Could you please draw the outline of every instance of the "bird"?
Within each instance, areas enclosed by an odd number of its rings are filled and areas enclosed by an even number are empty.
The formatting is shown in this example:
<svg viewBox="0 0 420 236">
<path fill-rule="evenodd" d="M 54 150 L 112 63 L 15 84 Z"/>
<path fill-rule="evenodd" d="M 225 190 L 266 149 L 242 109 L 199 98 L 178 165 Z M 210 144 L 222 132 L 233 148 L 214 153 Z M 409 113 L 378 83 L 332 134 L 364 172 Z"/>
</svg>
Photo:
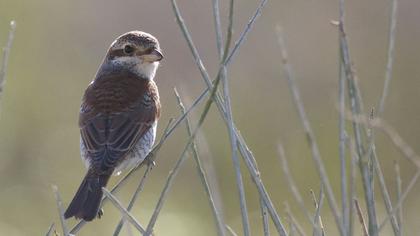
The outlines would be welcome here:
<svg viewBox="0 0 420 236">
<path fill-rule="evenodd" d="M 154 79 L 158 67 L 163 55 L 158 40 L 150 34 L 142 31 L 131 31 L 119 36 L 110 46 L 94 78 L 85 91 L 79 113 L 80 145 L 81 157 L 85 164 L 87 171 L 74 197 L 64 214 L 65 219 L 73 217 L 89 221 L 101 216 L 100 204 L 103 196 L 102 188 L 106 186 L 112 174 L 118 174 L 123 170 L 143 162 L 153 146 L 156 136 L 156 131 L 161 109 L 158 89 Z"/>
</svg>

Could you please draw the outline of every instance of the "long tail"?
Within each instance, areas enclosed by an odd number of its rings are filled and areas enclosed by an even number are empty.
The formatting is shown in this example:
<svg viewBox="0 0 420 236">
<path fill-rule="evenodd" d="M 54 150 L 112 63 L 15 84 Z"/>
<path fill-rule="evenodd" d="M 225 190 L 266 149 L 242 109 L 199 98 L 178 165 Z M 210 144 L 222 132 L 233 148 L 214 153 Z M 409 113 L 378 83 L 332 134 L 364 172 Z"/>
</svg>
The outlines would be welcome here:
<svg viewBox="0 0 420 236">
<path fill-rule="evenodd" d="M 91 221 L 97 216 L 102 198 L 103 194 L 102 189 L 107 183 L 111 175 L 93 175 L 88 171 L 81 184 L 78 190 L 70 204 L 64 214 L 65 219 L 75 216 L 74 217 L 83 219 L 86 221 Z"/>
</svg>

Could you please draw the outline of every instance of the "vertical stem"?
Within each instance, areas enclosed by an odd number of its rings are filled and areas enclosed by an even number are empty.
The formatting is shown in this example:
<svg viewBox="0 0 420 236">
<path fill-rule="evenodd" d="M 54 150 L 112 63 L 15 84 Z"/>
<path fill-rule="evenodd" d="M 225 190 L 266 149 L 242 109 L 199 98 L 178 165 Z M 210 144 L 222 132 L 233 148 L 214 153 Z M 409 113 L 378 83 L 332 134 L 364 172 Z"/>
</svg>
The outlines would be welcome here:
<svg viewBox="0 0 420 236">
<path fill-rule="evenodd" d="M 192 150 L 194 159 L 196 163 L 197 171 L 201 181 L 206 193 L 208 199 L 212 210 L 213 216 L 215 220 L 218 232 L 218 235 L 225 235 L 225 229 L 222 217 L 222 214 L 219 212 L 213 199 L 213 195 L 210 188 L 204 169 L 202 166 L 201 161 L 199 157 L 196 145 L 194 141 L 191 145 Z M 175 87 L 174 91 L 179 105 L 182 112 L 183 113 L 185 113 L 185 108 L 181 99 Z M 189 119 L 187 118 L 186 117 L 185 124 L 186 122 L 187 133 L 190 137 L 192 135 L 192 131 Z"/>
<path fill-rule="evenodd" d="M 384 85 L 382 95 L 380 99 L 379 106 L 379 115 L 382 115 L 383 112 L 385 107 L 385 102 L 387 95 L 389 91 L 389 86 L 392 76 L 393 63 L 394 59 L 396 27 L 397 19 L 397 14 L 398 0 L 391 0 L 392 2 L 391 12 L 390 23 L 390 27 L 388 37 L 387 63 L 386 68 Z"/>
<path fill-rule="evenodd" d="M 3 49 L 3 54 L 2 63 L 0 69 L 0 99 L 4 88 L 4 86 L 7 70 L 10 52 L 12 45 L 14 37 L 16 27 L 16 23 L 15 21 L 11 21 L 10 24 L 10 29 L 7 42 L 4 48 Z"/>
<path fill-rule="evenodd" d="M 402 190 L 402 183 L 400 171 L 400 167 L 398 162 L 396 160 L 394 164 L 396 177 L 397 200 L 398 202 L 401 198 Z M 397 220 L 399 228 L 399 234 L 396 236 L 400 236 L 403 235 L 403 228 L 402 224 L 403 220 L 403 209 L 401 206 L 398 211 L 397 218 Z"/>
</svg>

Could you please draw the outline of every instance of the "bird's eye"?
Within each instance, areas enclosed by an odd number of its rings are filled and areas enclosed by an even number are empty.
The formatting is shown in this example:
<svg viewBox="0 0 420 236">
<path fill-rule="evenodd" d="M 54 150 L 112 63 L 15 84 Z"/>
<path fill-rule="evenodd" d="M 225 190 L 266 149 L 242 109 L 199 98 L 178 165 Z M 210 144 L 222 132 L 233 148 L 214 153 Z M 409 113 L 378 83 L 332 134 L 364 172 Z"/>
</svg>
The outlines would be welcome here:
<svg viewBox="0 0 420 236">
<path fill-rule="evenodd" d="M 134 50 L 134 48 L 132 46 L 128 45 L 127 44 L 124 48 L 124 53 L 127 54 L 131 54 Z"/>
</svg>

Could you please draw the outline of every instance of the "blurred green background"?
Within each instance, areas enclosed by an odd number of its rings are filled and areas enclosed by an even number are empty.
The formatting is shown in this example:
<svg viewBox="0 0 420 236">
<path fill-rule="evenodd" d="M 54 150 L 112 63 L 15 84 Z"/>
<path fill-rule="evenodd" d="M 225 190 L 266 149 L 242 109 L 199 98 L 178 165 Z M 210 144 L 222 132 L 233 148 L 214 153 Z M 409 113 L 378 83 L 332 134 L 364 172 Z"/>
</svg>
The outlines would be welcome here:
<svg viewBox="0 0 420 236">
<path fill-rule="evenodd" d="M 163 109 L 159 130 L 160 135 L 169 118 L 178 116 L 179 112 L 172 88 L 176 86 L 188 105 L 205 87 L 177 24 L 169 1 L 125 0 L 120 1 L 0 0 L 0 45 L 5 46 L 10 20 L 17 20 L 17 29 L 10 59 L 6 85 L 1 100 L 0 131 L 0 235 L 43 235 L 53 221 L 59 226 L 57 210 L 51 185 L 58 185 L 65 205 L 71 200 L 86 170 L 79 157 L 79 134 L 77 123 L 80 100 L 84 90 L 93 77 L 110 43 L 121 33 L 137 29 L 152 33 L 159 39 L 165 55 L 156 77 L 162 99 Z M 319 183 L 301 125 L 296 115 L 282 70 L 274 29 L 279 23 L 283 27 L 292 64 L 310 120 L 316 133 L 322 154 L 337 197 L 339 197 L 339 178 L 337 112 L 338 50 L 337 29 L 329 23 L 337 17 L 338 1 L 270 0 L 229 69 L 234 117 L 239 128 L 256 157 L 266 186 L 276 207 L 285 220 L 283 203 L 287 201 L 306 229 L 310 229 L 288 189 L 280 167 L 276 146 L 280 141 L 284 144 L 290 165 L 297 183 L 311 208 L 309 189 L 319 190 Z M 418 104 L 420 89 L 420 52 L 419 1 L 410 0 L 399 2 L 394 73 L 384 118 L 397 129 L 407 142 L 419 153 L 420 127 L 420 108 Z M 348 1 L 346 11 L 346 23 L 350 44 L 351 55 L 359 77 L 366 108 L 376 106 L 382 91 L 385 70 L 390 1 L 373 0 L 369 1 Z M 158 220 L 155 232 L 159 235 L 215 235 L 216 231 L 208 204 L 196 173 L 194 162 L 189 157 L 177 178 Z M 206 121 L 199 143 L 200 154 L 206 165 L 219 205 L 223 208 L 225 221 L 238 233 L 242 232 L 238 198 L 226 129 L 214 107 Z M 158 156 L 157 165 L 153 170 L 133 212 L 143 224 L 147 223 L 168 174 L 181 152 L 186 141 L 186 130 L 181 126 L 165 144 Z M 218 61 L 210 0 L 179 1 L 179 5 L 204 62 L 211 75 L 217 70 Z M 385 136 L 377 133 L 377 150 L 393 200 L 395 196 L 394 159 L 401 163 L 404 187 L 415 170 Z M 420 204 L 418 184 L 404 203 L 405 235 L 413 235 L 420 230 L 419 219 Z M 102 219 L 89 224 L 81 230 L 80 235 L 111 235 L 121 214 L 108 204 Z M 253 235 L 262 235 L 257 193 L 248 174 L 243 171 Z M 257 5 L 258 1 L 237 1 L 235 8 L 234 37 L 238 37 Z M 141 170 L 117 196 L 126 204 L 141 175 Z M 323 216 L 328 235 L 336 234 L 336 227 L 326 206 Z M 380 218 L 384 216 L 383 202 L 377 189 L 378 206 Z M 227 3 L 223 0 L 220 10 L 226 24 Z M 194 111 L 192 118 L 196 121 L 202 107 Z M 113 177 L 110 186 L 118 179 Z M 69 220 L 70 225 L 77 221 Z"/>
</svg>

